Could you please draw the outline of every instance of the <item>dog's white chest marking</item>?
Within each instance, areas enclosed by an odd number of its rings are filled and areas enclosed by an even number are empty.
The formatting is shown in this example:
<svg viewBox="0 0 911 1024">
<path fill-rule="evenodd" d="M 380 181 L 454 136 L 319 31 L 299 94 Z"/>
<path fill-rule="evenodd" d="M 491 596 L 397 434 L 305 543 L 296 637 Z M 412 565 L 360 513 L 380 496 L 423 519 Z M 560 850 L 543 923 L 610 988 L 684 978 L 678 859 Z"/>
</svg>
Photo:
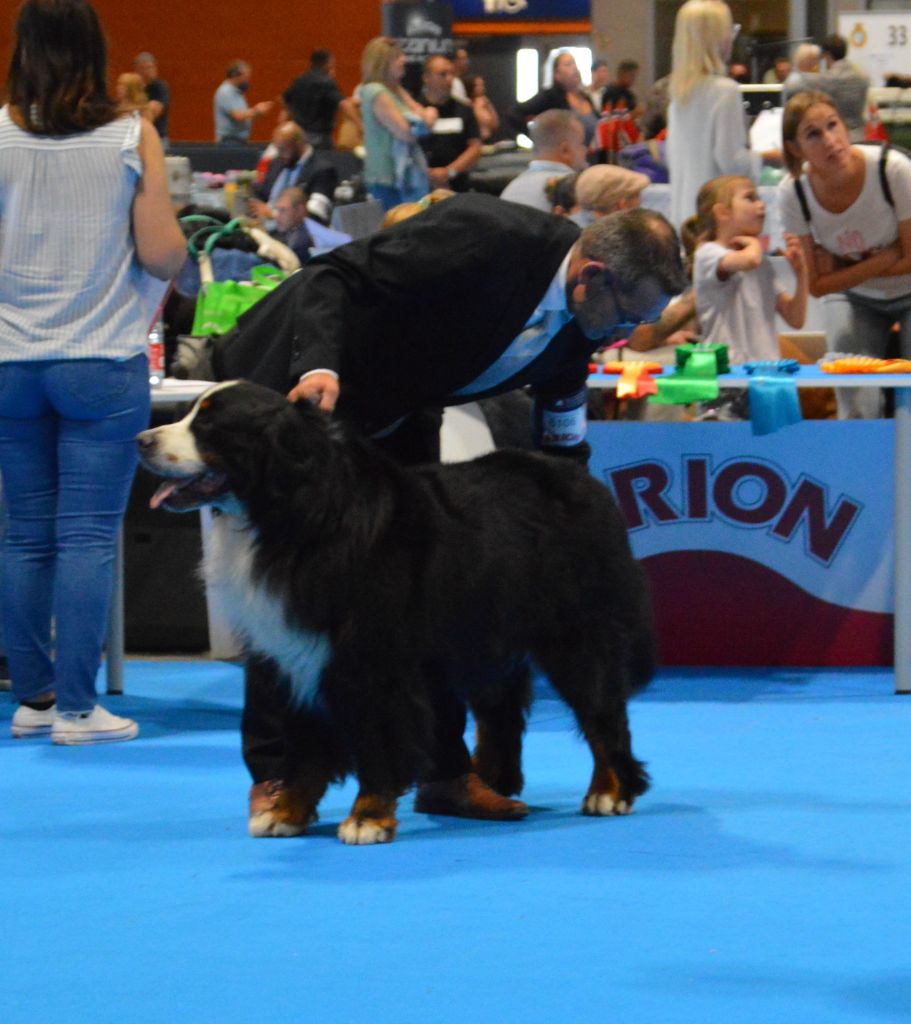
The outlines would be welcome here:
<svg viewBox="0 0 911 1024">
<path fill-rule="evenodd" d="M 300 705 L 312 703 L 316 697 L 321 673 L 331 657 L 331 646 L 324 635 L 297 630 L 287 622 L 283 602 L 253 578 L 253 535 L 242 519 L 223 515 L 215 517 L 206 548 L 202 571 L 208 589 L 209 599 L 235 633 L 253 650 L 271 657 L 290 678 L 294 703 Z"/>
</svg>

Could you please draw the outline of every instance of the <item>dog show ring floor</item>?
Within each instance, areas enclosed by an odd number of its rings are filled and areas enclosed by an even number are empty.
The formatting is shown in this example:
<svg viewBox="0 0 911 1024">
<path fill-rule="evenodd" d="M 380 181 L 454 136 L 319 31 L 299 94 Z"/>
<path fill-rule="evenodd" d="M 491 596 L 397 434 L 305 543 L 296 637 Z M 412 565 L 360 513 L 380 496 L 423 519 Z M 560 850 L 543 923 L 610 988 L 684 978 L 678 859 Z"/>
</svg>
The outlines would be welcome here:
<svg viewBox="0 0 911 1024">
<path fill-rule="evenodd" d="M 243 674 L 236 665 L 210 661 L 127 660 L 124 696 L 101 698 L 109 709 L 138 719 L 137 741 L 81 748 L 56 747 L 45 739 L 11 740 L 9 703 L 0 712 L 3 776 L 0 1019 L 4 1024 L 156 1024 L 268 1022 L 272 1024 L 560 1024 L 846 1024 L 911 1020 L 911 701 L 893 695 L 893 674 L 885 670 L 666 670 L 630 704 L 634 752 L 647 763 L 654 783 L 629 817 L 587 818 L 578 812 L 590 776 L 590 756 L 566 709 L 541 681 L 525 744 L 527 819 L 513 824 L 417 815 L 403 798 L 398 839 L 388 846 L 346 847 L 334 835 L 354 799 L 354 783 L 330 789 L 310 834 L 296 839 L 250 839 L 246 833 L 247 776 L 238 749 Z"/>
</svg>

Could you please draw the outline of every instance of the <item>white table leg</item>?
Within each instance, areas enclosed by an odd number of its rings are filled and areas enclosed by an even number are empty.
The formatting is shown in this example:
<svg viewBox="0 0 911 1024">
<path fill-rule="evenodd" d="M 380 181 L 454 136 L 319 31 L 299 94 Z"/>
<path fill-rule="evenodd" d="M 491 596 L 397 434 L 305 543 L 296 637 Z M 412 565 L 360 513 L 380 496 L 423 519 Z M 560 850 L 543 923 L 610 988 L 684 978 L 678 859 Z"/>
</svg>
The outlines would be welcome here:
<svg viewBox="0 0 911 1024">
<path fill-rule="evenodd" d="M 897 694 L 911 694 L 911 388 L 901 387 L 895 389 L 895 503 L 894 544 L 895 560 L 894 661 L 895 687 Z"/>
<path fill-rule="evenodd" d="M 114 557 L 114 580 L 108 628 L 106 663 L 106 693 L 118 695 L 123 693 L 124 619 L 124 552 L 123 531 L 122 526 L 117 535 Z"/>
</svg>

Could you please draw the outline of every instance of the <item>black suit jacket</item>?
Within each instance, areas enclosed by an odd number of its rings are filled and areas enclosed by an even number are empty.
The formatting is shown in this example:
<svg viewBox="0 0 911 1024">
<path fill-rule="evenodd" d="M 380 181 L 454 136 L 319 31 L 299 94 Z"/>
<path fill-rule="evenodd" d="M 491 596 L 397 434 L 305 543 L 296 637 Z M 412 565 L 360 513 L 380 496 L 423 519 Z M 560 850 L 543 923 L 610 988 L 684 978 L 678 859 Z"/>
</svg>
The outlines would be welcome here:
<svg viewBox="0 0 911 1024">
<path fill-rule="evenodd" d="M 456 397 L 454 393 L 474 380 L 501 355 L 527 323 L 580 232 L 571 221 L 486 195 L 471 193 L 445 200 L 390 229 L 340 247 L 313 260 L 241 318 L 237 330 L 216 343 L 215 364 L 218 378 L 246 377 L 280 390 L 287 390 L 308 370 L 324 368 L 338 372 L 342 388 L 338 409 L 370 434 L 425 406 L 471 401 L 480 396 Z M 571 394 L 584 383 L 593 346 L 572 319 L 531 364 L 488 394 L 531 384 L 548 394 Z"/>
<path fill-rule="evenodd" d="M 314 193 L 322 194 L 331 201 L 338 183 L 338 172 L 332 163 L 319 156 L 314 150 L 305 162 L 297 168 L 288 183 L 287 187 L 301 187 L 308 196 Z M 254 187 L 252 191 L 255 198 L 268 203 L 272 188 L 278 176 L 286 165 L 278 158 L 274 158 L 268 165 L 262 182 Z"/>
</svg>

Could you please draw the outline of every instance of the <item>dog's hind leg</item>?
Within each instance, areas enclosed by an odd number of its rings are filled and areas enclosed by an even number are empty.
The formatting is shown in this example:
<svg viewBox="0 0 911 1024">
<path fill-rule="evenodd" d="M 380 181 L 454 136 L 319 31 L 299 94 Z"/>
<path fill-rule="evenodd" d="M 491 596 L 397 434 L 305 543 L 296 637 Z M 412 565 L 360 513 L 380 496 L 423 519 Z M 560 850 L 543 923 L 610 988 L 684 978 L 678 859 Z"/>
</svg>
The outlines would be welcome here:
<svg viewBox="0 0 911 1024">
<path fill-rule="evenodd" d="M 470 702 L 476 723 L 476 744 L 472 762 L 475 771 L 485 783 L 504 796 L 518 795 L 522 790 L 524 782 L 521 764 L 522 742 L 531 693 L 531 675 L 529 667 L 524 663 L 508 673 L 508 678 L 491 692 L 489 700 L 486 693 Z"/>
<path fill-rule="evenodd" d="M 583 814 L 595 816 L 630 814 L 635 799 L 649 788 L 649 777 L 642 763 L 633 756 L 630 746 L 630 736 L 625 708 L 621 705 L 611 714 L 594 716 L 587 721 L 580 723 L 594 759 L 592 778 L 581 808 Z"/>
<path fill-rule="evenodd" d="M 592 778 L 581 808 L 583 814 L 598 816 L 629 814 L 636 798 L 649 788 L 649 778 L 643 764 L 633 756 L 626 706 L 627 683 L 624 679 L 609 678 L 607 665 L 616 666 L 625 662 L 614 650 L 610 659 L 593 658 L 584 648 L 570 649 L 554 657 L 541 656 L 539 661 L 554 687 L 572 709 L 593 755 L 594 763 Z M 613 674 L 624 670 L 612 668 Z"/>
</svg>

